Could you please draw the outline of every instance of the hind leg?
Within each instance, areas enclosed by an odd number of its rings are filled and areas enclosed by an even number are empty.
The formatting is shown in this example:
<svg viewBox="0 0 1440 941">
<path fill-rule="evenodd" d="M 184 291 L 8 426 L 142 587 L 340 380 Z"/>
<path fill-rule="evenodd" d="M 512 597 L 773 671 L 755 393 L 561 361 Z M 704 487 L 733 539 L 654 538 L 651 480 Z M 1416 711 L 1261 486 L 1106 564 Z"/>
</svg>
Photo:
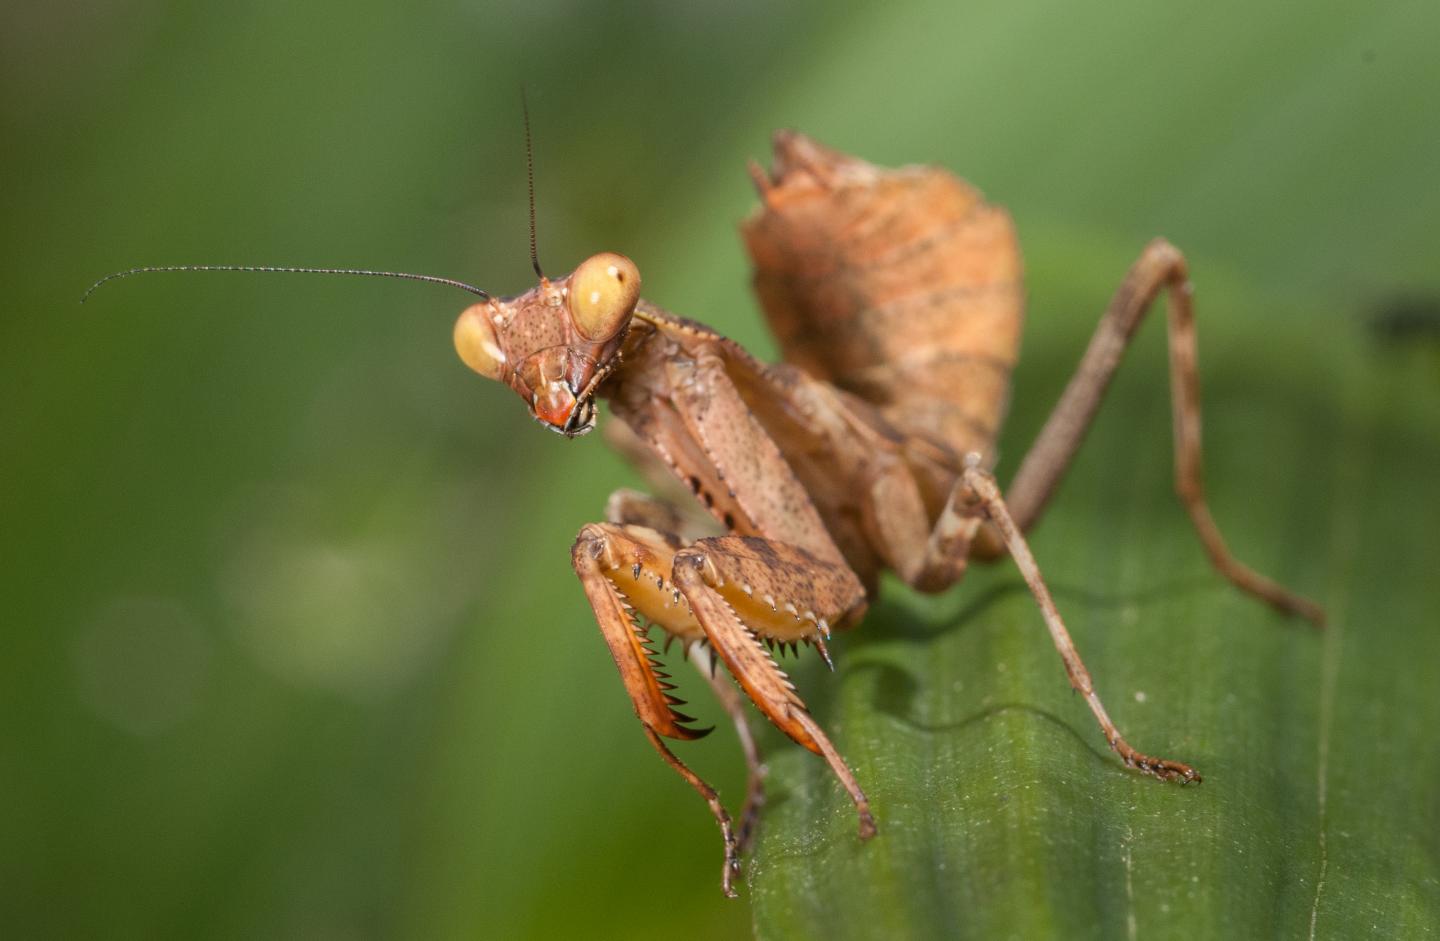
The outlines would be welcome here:
<svg viewBox="0 0 1440 941">
<path fill-rule="evenodd" d="M 1125 350 L 1160 290 L 1167 291 L 1176 489 L 1213 566 L 1233 584 L 1283 612 L 1299 614 L 1322 627 L 1325 613 L 1316 603 L 1289 590 L 1238 561 L 1227 546 L 1209 510 L 1204 493 L 1201 438 L 1201 415 L 1192 289 L 1184 256 L 1165 240 L 1150 242 L 1127 276 L 1106 311 L 1074 375 L 1022 463 L 1005 496 L 1011 516 L 1022 533 L 1034 525 L 1069 466 L 1090 425 Z"/>
</svg>

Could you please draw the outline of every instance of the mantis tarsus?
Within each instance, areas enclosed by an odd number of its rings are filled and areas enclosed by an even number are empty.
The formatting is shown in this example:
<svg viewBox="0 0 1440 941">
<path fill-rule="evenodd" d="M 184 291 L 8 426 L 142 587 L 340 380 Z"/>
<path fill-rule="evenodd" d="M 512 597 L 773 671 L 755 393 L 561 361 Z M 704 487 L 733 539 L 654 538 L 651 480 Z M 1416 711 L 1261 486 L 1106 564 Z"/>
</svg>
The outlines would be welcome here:
<svg viewBox="0 0 1440 941">
<path fill-rule="evenodd" d="M 772 171 L 751 167 L 763 204 L 743 225 L 758 294 L 783 351 L 783 364 L 761 364 L 730 339 L 640 299 L 640 272 L 628 258 L 610 252 L 590 257 L 566 277 L 546 279 L 520 296 L 499 299 L 458 281 L 387 273 L 458 285 L 482 297 L 456 320 L 454 345 L 468 367 L 517 391 L 539 423 L 570 438 L 594 428 L 597 399 L 610 402 L 610 437 L 654 477 L 682 483 L 705 513 L 630 491 L 615 492 L 601 521 L 581 528 L 571 560 L 650 743 L 706 799 L 724 835 L 723 890 L 730 895 L 763 798 L 763 770 L 736 689 L 713 673 L 716 657 L 758 709 L 790 738 L 824 758 L 855 804 L 862 840 L 877 832 L 863 789 L 765 646 L 814 645 L 824 657 L 831 632 L 857 626 L 885 568 L 919 591 L 940 592 L 962 579 L 969 559 L 1014 558 L 1035 599 L 1074 688 L 1084 697 L 1110 746 L 1127 766 L 1164 780 L 1200 781 L 1193 767 L 1134 750 L 1109 719 L 1024 538 L 1068 468 L 1134 331 L 1162 289 L 1167 295 L 1177 491 L 1215 568 L 1235 585 L 1277 608 L 1323 623 L 1321 608 L 1239 563 L 1229 552 L 1206 507 L 1201 476 L 1200 410 L 1191 288 L 1183 255 L 1162 239 L 1146 245 L 1105 312 L 1073 378 L 1003 495 L 991 471 L 1024 316 L 1020 254 L 1009 216 L 957 178 L 937 168 L 881 169 L 791 132 L 778 132 Z M 653 626 L 693 654 L 738 729 L 751 773 L 737 826 L 713 789 L 678 758 L 663 740 L 699 738 L 649 640 Z"/>
</svg>

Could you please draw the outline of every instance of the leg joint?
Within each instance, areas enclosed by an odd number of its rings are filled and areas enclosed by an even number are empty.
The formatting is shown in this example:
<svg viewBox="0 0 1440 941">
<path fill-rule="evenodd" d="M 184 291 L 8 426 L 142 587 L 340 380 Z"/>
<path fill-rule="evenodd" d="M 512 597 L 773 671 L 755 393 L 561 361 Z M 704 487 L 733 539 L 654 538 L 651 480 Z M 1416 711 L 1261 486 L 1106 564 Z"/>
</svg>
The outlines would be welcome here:
<svg viewBox="0 0 1440 941">
<path fill-rule="evenodd" d="M 672 581 L 683 590 L 699 586 L 703 584 L 716 585 L 720 580 L 713 564 L 703 550 L 693 547 L 682 550 L 675 555 L 673 564 Z"/>
<path fill-rule="evenodd" d="M 601 565 L 601 559 L 609 555 L 609 537 L 602 527 L 594 523 L 583 526 L 571 548 L 572 562 L 576 568 Z"/>
</svg>

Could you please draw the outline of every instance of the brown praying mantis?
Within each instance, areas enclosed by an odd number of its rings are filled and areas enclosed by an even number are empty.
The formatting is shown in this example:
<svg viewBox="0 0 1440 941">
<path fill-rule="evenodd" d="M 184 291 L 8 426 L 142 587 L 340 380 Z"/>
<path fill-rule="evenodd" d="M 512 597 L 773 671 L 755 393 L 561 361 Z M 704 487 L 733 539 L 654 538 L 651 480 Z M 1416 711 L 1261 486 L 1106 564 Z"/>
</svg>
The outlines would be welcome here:
<svg viewBox="0 0 1440 941">
<path fill-rule="evenodd" d="M 594 254 L 564 278 L 545 278 L 530 246 L 539 284 L 519 296 L 502 299 L 452 279 L 378 271 L 217 266 L 184 267 L 370 274 L 447 283 L 481 296 L 456 321 L 453 340 L 462 361 L 478 374 L 511 386 L 541 425 L 570 438 L 594 428 L 598 399 L 610 403 L 609 437 L 656 481 L 680 482 L 695 498 L 690 508 L 623 489 L 611 495 L 603 521 L 581 527 L 571 560 L 649 743 L 706 800 L 723 834 L 722 889 L 730 895 L 763 800 L 763 767 L 737 690 L 714 670 L 721 662 L 748 699 L 787 736 L 824 759 L 855 805 L 861 840 L 877 833 L 865 791 L 766 647 L 809 645 L 827 659 L 830 634 L 859 625 L 883 569 L 923 592 L 941 592 L 963 578 L 969 561 L 1012 557 L 1034 597 L 1072 685 L 1082 696 L 1123 764 L 1164 781 L 1199 782 L 1193 767 L 1136 751 L 1110 720 L 1025 541 L 1079 447 L 1131 337 L 1162 289 L 1167 293 L 1176 488 L 1213 566 L 1235 585 L 1280 610 L 1323 623 L 1322 609 L 1243 565 L 1231 555 L 1208 510 L 1202 485 L 1201 426 L 1192 292 L 1183 255 L 1162 239 L 1148 244 L 1118 289 L 1060 400 L 1004 493 L 991 472 L 1024 317 L 1020 254 L 1010 217 L 967 184 L 938 168 L 882 169 L 792 132 L 778 132 L 772 170 L 750 167 L 762 204 L 742 225 L 757 293 L 783 352 L 782 364 L 763 364 L 721 334 L 642 300 L 640 271 L 622 254 Z M 650 636 L 654 628 L 694 658 L 738 730 L 750 774 L 737 825 L 712 789 L 664 743 L 704 736 L 683 713 Z"/>
</svg>

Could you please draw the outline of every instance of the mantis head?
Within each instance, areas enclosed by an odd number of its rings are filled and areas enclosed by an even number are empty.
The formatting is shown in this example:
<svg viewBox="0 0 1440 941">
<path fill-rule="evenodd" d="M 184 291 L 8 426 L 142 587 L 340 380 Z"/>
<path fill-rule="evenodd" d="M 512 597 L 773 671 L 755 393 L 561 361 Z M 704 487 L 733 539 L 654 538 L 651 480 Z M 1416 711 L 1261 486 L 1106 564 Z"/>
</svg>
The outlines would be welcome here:
<svg viewBox="0 0 1440 941">
<path fill-rule="evenodd" d="M 619 354 L 640 295 L 641 280 L 637 266 L 628 258 L 616 253 L 602 253 L 589 257 L 567 276 L 551 280 L 543 274 L 536 251 L 534 193 L 528 109 L 525 118 L 530 204 L 530 258 L 539 283 L 530 290 L 513 298 L 497 298 L 474 286 L 454 279 L 421 274 L 367 269 L 252 265 L 175 265 L 139 267 L 113 273 L 94 282 L 81 299 L 82 303 L 106 282 L 142 273 L 214 271 L 318 274 L 383 277 L 438 283 L 464 290 L 482 299 L 461 312 L 454 329 L 454 344 L 463 362 L 480 375 L 507 384 L 523 398 L 534 418 L 549 429 L 570 438 L 589 432 L 595 424 L 595 394 L 602 380 L 619 364 Z"/>
<path fill-rule="evenodd" d="M 595 426 L 595 390 L 619 361 L 618 355 L 639 298 L 641 281 L 637 266 L 629 259 L 616 253 L 600 253 L 585 260 L 571 274 L 554 280 L 542 276 L 536 287 L 514 298 L 488 298 L 465 309 L 456 321 L 453 342 L 462 361 L 481 376 L 506 383 L 525 401 L 533 417 L 551 430 L 570 438 L 586 433 Z"/>
</svg>

